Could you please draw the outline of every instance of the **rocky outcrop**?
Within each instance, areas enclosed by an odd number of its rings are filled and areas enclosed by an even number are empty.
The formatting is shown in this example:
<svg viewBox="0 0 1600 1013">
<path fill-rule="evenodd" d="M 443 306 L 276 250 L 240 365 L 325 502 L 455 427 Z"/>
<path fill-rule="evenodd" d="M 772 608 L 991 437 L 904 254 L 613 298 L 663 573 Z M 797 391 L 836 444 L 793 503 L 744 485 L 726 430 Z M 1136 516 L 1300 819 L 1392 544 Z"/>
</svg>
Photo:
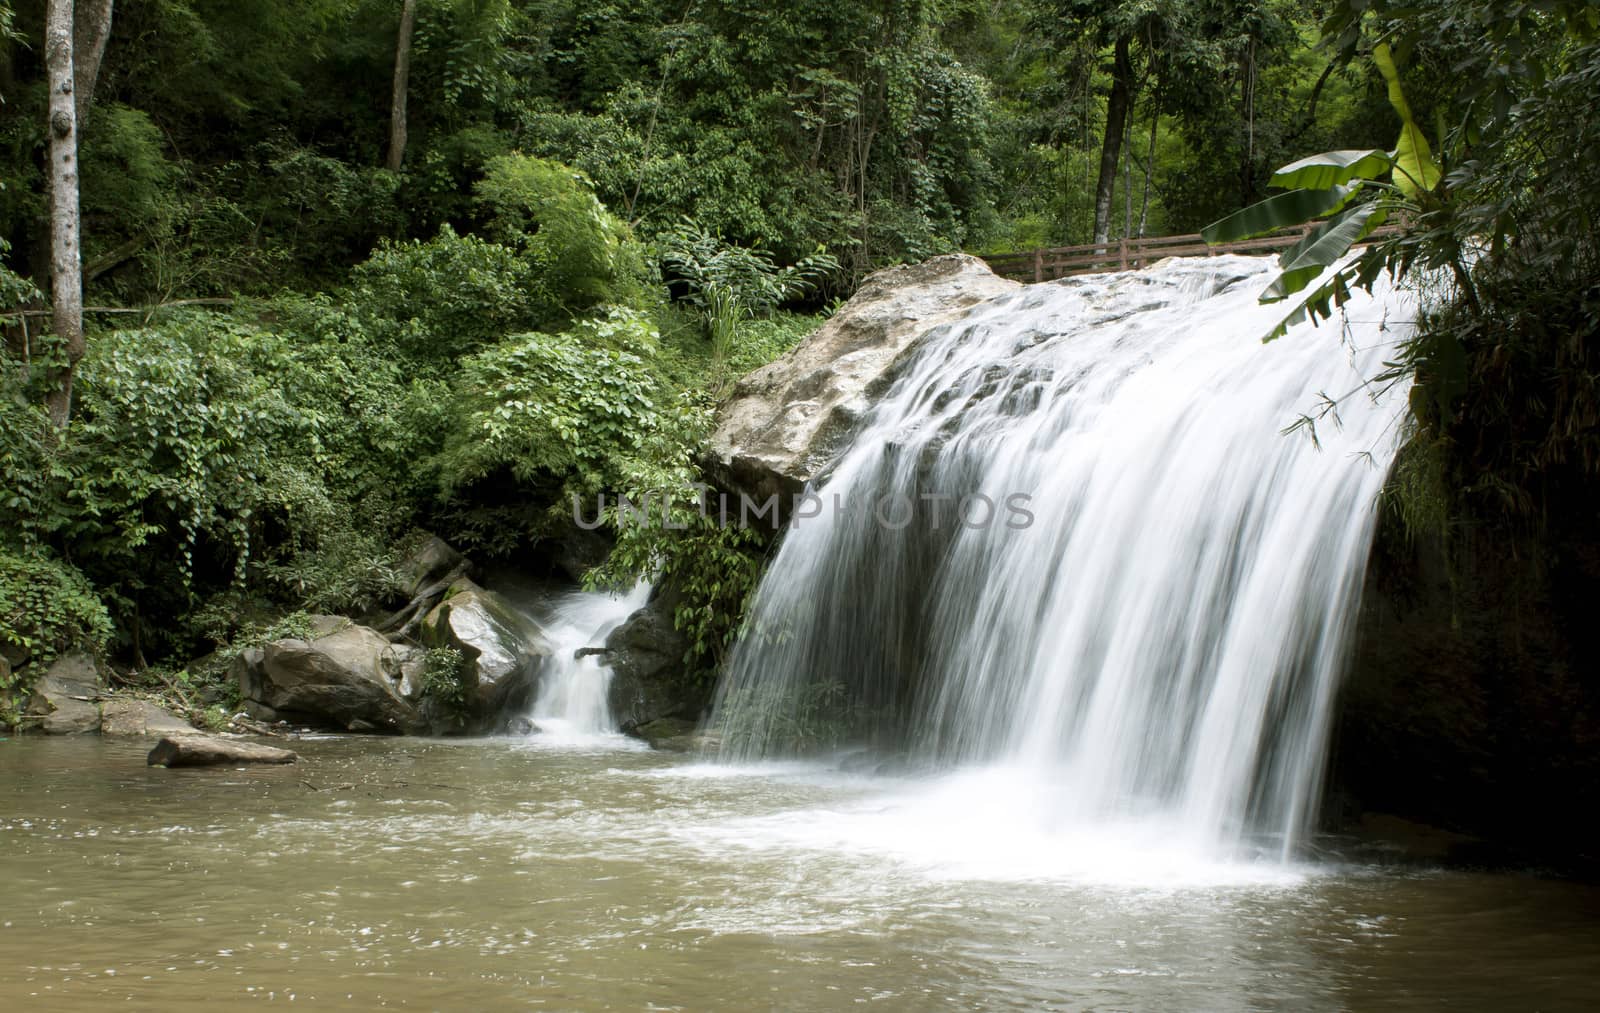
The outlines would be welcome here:
<svg viewBox="0 0 1600 1013">
<path fill-rule="evenodd" d="M 337 617 L 314 617 L 316 636 L 308 640 L 284 639 L 241 652 L 232 666 L 249 717 L 266 722 L 281 720 L 343 730 L 401 733 L 423 730 L 424 724 L 415 706 L 401 695 L 398 688 L 401 673 L 398 652 L 380 633 Z"/>
<path fill-rule="evenodd" d="M 293 751 L 237 739 L 199 733 L 187 734 L 174 734 L 163 737 L 147 756 L 147 765 L 171 768 L 251 763 L 282 764 L 297 762 L 298 756 Z"/>
<path fill-rule="evenodd" d="M 722 488 L 762 500 L 778 495 L 781 507 L 827 466 L 842 448 L 861 416 L 894 380 L 897 364 L 919 338 L 935 327 L 958 319 L 976 304 L 1018 289 L 1020 284 L 997 277 L 977 258 L 954 253 L 917 264 L 886 269 L 869 276 L 853 297 L 816 332 L 783 357 L 741 378 L 730 401 L 722 409 L 702 465 L 710 481 Z"/>
<path fill-rule="evenodd" d="M 421 639 L 428 647 L 450 647 L 460 651 L 468 661 L 464 680 L 468 689 L 468 711 L 479 722 L 491 721 L 505 710 L 526 710 L 532 703 L 542 660 L 550 655 L 552 649 L 540 625 L 513 607 L 506 599 L 463 578 L 452 584 L 448 593 L 421 624 Z"/>
<path fill-rule="evenodd" d="M 137 737 L 152 737 L 196 731 L 188 722 L 174 715 L 157 705 L 144 700 L 118 697 L 106 699 L 102 705 L 101 734 L 108 736 Z"/>
<path fill-rule="evenodd" d="M 672 617 L 673 595 L 658 592 L 649 602 L 610 633 L 605 642 L 603 656 L 613 673 L 608 704 L 622 731 L 632 734 L 636 729 L 669 718 L 696 719 L 705 702 L 705 691 L 689 684 L 683 661 L 689 644 L 675 628 Z"/>
<path fill-rule="evenodd" d="M 101 725 L 100 699 L 104 687 L 95 660 L 87 655 L 73 654 L 56 658 L 34 684 L 24 715 L 24 724 L 53 735 L 98 733 Z"/>
</svg>

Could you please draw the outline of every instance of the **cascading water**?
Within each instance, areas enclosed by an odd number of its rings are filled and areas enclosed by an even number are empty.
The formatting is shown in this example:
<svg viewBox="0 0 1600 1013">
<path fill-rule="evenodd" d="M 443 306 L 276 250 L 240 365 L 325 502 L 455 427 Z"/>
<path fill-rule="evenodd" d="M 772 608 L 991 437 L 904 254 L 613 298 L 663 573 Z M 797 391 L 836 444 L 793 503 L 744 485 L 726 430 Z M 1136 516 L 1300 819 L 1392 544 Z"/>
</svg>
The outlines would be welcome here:
<svg viewBox="0 0 1600 1013">
<path fill-rule="evenodd" d="M 737 647 L 715 709 L 726 758 L 748 760 L 831 739 L 841 728 L 886 737 L 925 761 L 1005 771 L 994 785 L 1044 829 L 1139 825 L 1218 854 L 1251 840 L 1285 856 L 1317 798 L 1330 706 L 1358 600 L 1380 490 L 1397 445 L 1404 390 L 1381 390 L 1368 383 L 1410 328 L 1413 311 L 1398 292 L 1353 299 L 1342 321 L 1299 327 L 1268 346 L 1259 341 L 1285 310 L 1257 301 L 1276 265 L 1264 259 L 1224 257 L 1168 261 L 1143 271 L 1036 285 L 981 305 L 961 321 L 928 335 L 816 490 L 819 504 L 799 510 L 752 604 L 750 632 Z M 1316 424 L 1284 433 L 1303 414 Z"/>
<path fill-rule="evenodd" d="M 539 688 L 530 716 L 542 735 L 554 738 L 582 740 L 616 733 L 617 727 L 607 701 L 613 672 L 600 654 L 576 656 L 580 649 L 602 645 L 607 635 L 647 602 L 651 585 L 642 582 L 626 595 L 574 591 L 560 596 L 540 614 L 540 622 L 553 649 L 541 672 Z"/>
</svg>

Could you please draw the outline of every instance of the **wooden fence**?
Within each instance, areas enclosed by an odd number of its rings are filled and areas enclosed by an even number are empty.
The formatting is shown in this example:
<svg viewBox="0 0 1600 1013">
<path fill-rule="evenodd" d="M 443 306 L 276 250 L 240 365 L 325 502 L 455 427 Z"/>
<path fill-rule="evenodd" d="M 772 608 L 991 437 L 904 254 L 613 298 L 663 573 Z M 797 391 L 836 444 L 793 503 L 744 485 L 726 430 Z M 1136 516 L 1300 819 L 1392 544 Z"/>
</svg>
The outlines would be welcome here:
<svg viewBox="0 0 1600 1013">
<path fill-rule="evenodd" d="M 1198 234 L 1113 240 L 1103 243 L 1041 249 L 1025 252 L 991 255 L 982 257 L 996 274 L 1024 282 L 1040 282 L 1075 275 L 1133 270 L 1171 256 L 1211 256 L 1230 253 L 1252 255 L 1276 254 L 1298 243 L 1313 226 L 1304 226 L 1253 239 L 1211 246 Z M 1398 228 L 1387 226 L 1375 230 L 1366 241 L 1392 234 Z"/>
</svg>

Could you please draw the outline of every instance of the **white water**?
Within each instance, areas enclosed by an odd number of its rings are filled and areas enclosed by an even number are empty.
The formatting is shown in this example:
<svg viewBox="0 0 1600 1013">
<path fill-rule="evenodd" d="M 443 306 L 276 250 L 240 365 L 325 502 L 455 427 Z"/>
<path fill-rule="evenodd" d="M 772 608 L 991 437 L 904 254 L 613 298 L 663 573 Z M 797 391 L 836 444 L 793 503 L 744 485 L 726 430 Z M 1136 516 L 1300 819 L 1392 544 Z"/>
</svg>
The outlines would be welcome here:
<svg viewBox="0 0 1600 1013">
<path fill-rule="evenodd" d="M 1396 292 L 1353 300 L 1342 323 L 1300 327 L 1268 346 L 1258 341 L 1284 311 L 1256 303 L 1275 266 L 1267 259 L 1224 257 L 1166 262 L 1144 271 L 1037 285 L 980 306 L 963 321 L 929 337 L 818 488 L 825 508 L 788 532 L 751 606 L 752 632 L 736 649 L 714 716 L 736 761 L 781 755 L 795 734 L 816 743 L 844 701 L 855 731 L 906 749 L 914 760 L 961 770 L 840 831 L 864 841 L 991 853 L 1014 842 L 1061 865 L 1117 870 L 1136 854 L 1230 859 L 1244 853 L 1285 858 L 1316 804 L 1331 703 L 1355 614 L 1380 491 L 1395 449 L 1404 389 L 1383 393 L 1365 385 L 1408 331 L 1413 310 Z M 1340 400 L 1309 432 L 1282 433 L 1301 413 L 1316 413 L 1323 393 Z M 987 524 L 982 500 L 970 499 L 966 525 L 930 496 L 976 497 L 997 505 Z"/>
<path fill-rule="evenodd" d="M 613 673 L 602 655 L 574 656 L 582 648 L 603 646 L 606 636 L 647 602 L 651 585 L 642 582 L 624 596 L 597 592 L 571 592 L 560 596 L 538 617 L 553 650 L 541 671 L 539 689 L 530 716 L 544 739 L 580 743 L 617 734 L 617 725 L 609 707 L 608 696 Z"/>
</svg>

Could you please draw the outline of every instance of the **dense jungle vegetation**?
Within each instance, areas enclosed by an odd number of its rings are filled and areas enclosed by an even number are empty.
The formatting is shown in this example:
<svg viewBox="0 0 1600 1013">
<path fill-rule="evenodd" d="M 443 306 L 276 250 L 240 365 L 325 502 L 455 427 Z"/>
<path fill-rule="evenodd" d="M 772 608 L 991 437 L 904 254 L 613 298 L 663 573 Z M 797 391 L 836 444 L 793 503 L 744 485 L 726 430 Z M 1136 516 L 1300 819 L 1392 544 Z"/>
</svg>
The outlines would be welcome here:
<svg viewBox="0 0 1600 1013">
<path fill-rule="evenodd" d="M 1393 199 L 1402 234 L 1379 247 L 1369 266 L 1440 279 L 1429 322 L 1393 370 L 1417 377 L 1412 438 L 1398 482 L 1407 519 L 1430 530 L 1592 523 L 1600 427 L 1593 334 L 1600 311 L 1594 216 L 1600 201 L 1600 15 L 1586 2 L 1185 0 L 872 0 L 838 4 L 529 0 L 38 0 L 0 3 L 0 468 L 0 691 L 21 662 L 80 645 L 104 652 L 129 679 L 203 679 L 197 658 L 260 636 L 298 611 L 368 612 L 393 597 L 396 549 L 412 530 L 436 530 L 478 558 L 523 559 L 563 532 L 571 492 L 692 486 L 695 449 L 731 379 L 790 348 L 871 269 L 958 249 L 978 253 L 1194 230 L 1272 195 L 1275 169 L 1316 151 L 1394 149 L 1402 125 L 1374 47 L 1387 42 L 1436 171 L 1411 188 L 1376 178 L 1357 201 Z M 715 665 L 758 565 L 756 538 L 701 523 L 685 498 L 686 532 L 631 528 L 598 580 L 664 568 L 688 593 L 679 617 L 703 669 Z M 52 264 L 52 147 L 66 125 L 52 109 L 47 15 L 64 7 L 76 30 L 74 118 L 81 214 L 82 338 L 64 332 Z"/>
</svg>

